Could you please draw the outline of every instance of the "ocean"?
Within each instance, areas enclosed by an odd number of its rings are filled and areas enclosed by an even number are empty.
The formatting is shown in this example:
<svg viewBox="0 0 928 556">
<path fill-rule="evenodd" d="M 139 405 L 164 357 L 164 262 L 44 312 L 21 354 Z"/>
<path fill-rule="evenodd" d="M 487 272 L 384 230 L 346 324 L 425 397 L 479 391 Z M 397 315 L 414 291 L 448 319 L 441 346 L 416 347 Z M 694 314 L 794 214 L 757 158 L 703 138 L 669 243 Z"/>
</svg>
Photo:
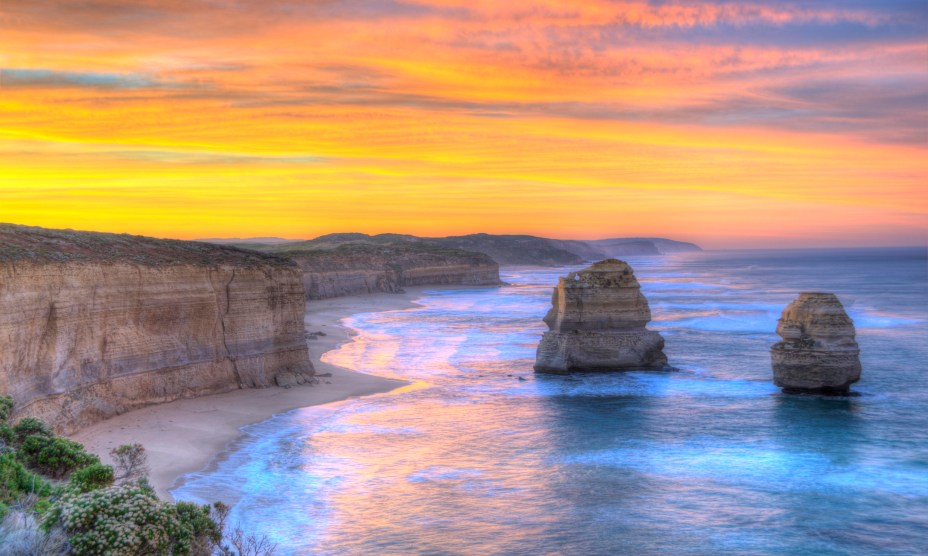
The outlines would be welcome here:
<svg viewBox="0 0 928 556">
<path fill-rule="evenodd" d="M 365 372 L 409 380 L 413 384 L 394 392 L 291 412 L 248 427 L 233 451 L 209 471 L 192 474 L 173 494 L 178 499 L 205 502 L 220 499 L 234 504 L 232 519 L 278 543 L 278 555 L 447 554 L 613 555 L 618 554 L 928 554 L 928 261 L 925 248 L 779 251 L 732 251 L 629 258 L 653 311 L 651 327 L 665 335 L 665 352 L 677 372 L 636 372 L 553 376 L 535 375 L 531 368 L 554 284 L 572 268 L 502 270 L 505 288 L 425 291 L 414 309 L 355 315 L 345 323 L 359 332 L 356 341 L 326 355 L 326 361 Z M 780 311 L 801 291 L 836 292 L 855 322 L 864 372 L 851 397 L 786 396 L 773 386 L 769 352 Z"/>
</svg>

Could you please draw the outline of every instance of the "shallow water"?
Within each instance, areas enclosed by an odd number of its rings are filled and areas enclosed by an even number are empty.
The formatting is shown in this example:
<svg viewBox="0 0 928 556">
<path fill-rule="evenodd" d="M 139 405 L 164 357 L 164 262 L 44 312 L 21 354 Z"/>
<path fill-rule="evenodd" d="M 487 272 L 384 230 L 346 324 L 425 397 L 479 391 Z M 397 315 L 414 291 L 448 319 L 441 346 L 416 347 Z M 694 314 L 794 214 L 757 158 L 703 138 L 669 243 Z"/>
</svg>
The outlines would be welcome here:
<svg viewBox="0 0 928 556">
<path fill-rule="evenodd" d="M 639 372 L 569 376 L 535 376 L 531 369 L 553 283 L 570 269 L 504 272 L 504 288 L 426 292 L 417 309 L 357 315 L 347 322 L 361 333 L 356 341 L 326 355 L 329 362 L 368 372 L 414 380 L 414 386 L 392 393 L 292 412 L 246 428 L 247 437 L 212 471 L 190 475 L 174 497 L 194 501 L 224 500 L 235 504 L 233 516 L 249 529 L 271 534 L 281 554 L 909 554 L 928 552 L 928 283 L 925 249 L 872 249 L 787 252 L 716 252 L 660 258 L 630 258 L 654 313 L 652 327 L 663 332 L 670 361 L 680 372 Z M 857 325 L 864 372 L 855 398 L 787 397 L 772 386 L 769 353 L 779 312 L 800 290 L 837 292 Z"/>
</svg>

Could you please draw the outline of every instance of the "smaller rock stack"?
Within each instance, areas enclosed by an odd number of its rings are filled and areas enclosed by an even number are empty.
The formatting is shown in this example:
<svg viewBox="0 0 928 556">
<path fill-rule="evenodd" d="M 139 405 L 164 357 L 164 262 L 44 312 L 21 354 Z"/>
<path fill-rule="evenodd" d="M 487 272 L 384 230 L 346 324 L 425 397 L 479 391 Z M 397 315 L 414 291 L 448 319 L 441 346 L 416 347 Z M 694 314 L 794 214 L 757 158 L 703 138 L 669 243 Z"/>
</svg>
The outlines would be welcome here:
<svg viewBox="0 0 928 556">
<path fill-rule="evenodd" d="M 772 346 L 771 353 L 774 378 L 774 383 L 788 393 L 813 393 L 831 395 L 847 395 L 850 385 L 859 380 L 861 372 L 858 345 L 855 340 L 854 324 L 835 295 L 830 293 L 801 293 L 798 298 L 785 308 L 776 330 L 783 340 Z"/>
<path fill-rule="evenodd" d="M 666 367 L 667 359 L 663 352 L 664 341 L 660 334 L 645 328 L 651 318 L 650 309 L 631 268 L 626 262 L 614 259 L 607 259 L 582 270 L 561 278 L 552 295 L 552 307 L 544 319 L 550 330 L 545 333 L 538 347 L 534 371 L 541 373 L 563 374 L 575 371 L 660 370 Z"/>
</svg>

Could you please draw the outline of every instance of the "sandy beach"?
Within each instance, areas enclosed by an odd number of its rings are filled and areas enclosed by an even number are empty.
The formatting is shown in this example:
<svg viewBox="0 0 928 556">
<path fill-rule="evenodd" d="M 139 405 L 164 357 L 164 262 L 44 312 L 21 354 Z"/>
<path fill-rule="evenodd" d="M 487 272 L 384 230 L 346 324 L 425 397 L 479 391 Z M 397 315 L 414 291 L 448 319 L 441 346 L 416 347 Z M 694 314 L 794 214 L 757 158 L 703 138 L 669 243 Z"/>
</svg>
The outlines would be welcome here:
<svg viewBox="0 0 928 556">
<path fill-rule="evenodd" d="M 150 481 L 162 499 L 171 499 L 169 491 L 184 474 L 204 469 L 240 437 L 242 427 L 294 409 L 389 391 L 406 384 L 405 382 L 357 372 L 320 361 L 325 353 L 351 340 L 353 332 L 340 324 L 341 319 L 358 313 L 404 309 L 414 307 L 412 300 L 421 295 L 419 287 L 402 294 L 377 294 L 311 301 L 307 305 L 305 321 L 307 332 L 323 331 L 326 335 L 307 342 L 317 376 L 331 373 L 332 377 L 320 377 L 318 384 L 285 388 L 248 389 L 199 398 L 179 400 L 126 413 L 88 427 L 71 437 L 99 455 L 105 463 L 109 463 L 109 450 L 120 445 L 138 442 L 145 447 L 151 472 Z"/>
</svg>

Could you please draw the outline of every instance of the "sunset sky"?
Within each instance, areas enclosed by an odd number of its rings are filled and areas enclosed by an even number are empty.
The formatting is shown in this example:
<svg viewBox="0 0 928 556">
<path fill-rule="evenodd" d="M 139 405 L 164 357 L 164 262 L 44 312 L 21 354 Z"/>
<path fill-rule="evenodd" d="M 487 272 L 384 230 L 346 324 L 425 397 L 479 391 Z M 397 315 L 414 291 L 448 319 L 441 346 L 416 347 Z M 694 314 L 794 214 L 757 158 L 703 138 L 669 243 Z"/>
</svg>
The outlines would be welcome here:
<svg viewBox="0 0 928 556">
<path fill-rule="evenodd" d="M 0 222 L 185 238 L 271 236 L 299 238 L 346 231 L 447 235 L 477 232 L 524 233 L 563 238 L 658 236 L 694 241 L 708 248 L 797 246 L 924 245 L 928 242 L 928 4 L 923 0 L 722 1 L 382 0 L 307 1 L 181 0 L 1 0 L 0 5 Z"/>
</svg>

